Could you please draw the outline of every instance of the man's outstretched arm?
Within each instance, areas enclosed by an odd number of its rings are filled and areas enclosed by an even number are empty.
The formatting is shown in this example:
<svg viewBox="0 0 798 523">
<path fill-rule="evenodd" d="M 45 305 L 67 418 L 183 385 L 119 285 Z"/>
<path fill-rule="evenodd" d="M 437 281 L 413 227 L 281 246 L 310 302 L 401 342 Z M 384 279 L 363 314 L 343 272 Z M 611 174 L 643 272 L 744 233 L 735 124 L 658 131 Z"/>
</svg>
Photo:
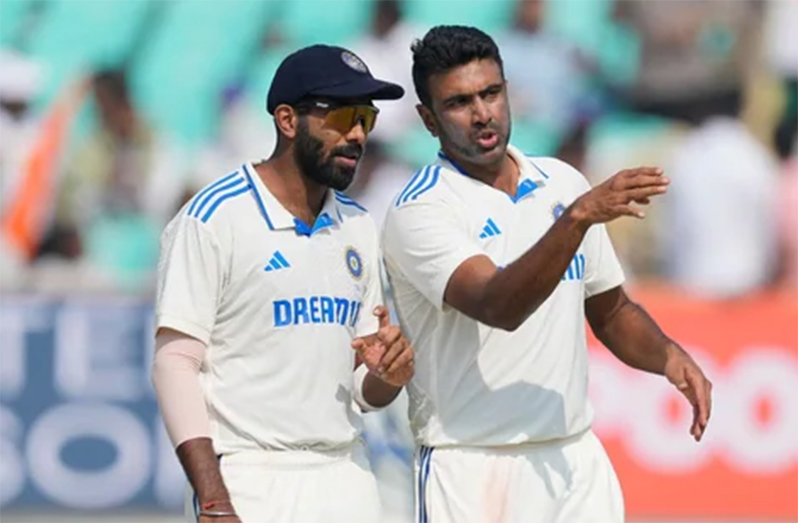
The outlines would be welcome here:
<svg viewBox="0 0 798 523">
<path fill-rule="evenodd" d="M 658 168 L 645 167 L 622 171 L 578 198 L 562 215 L 542 238 L 519 258 L 500 271 L 487 256 L 475 256 L 462 263 L 452 274 L 445 291 L 444 301 L 461 312 L 485 324 L 507 330 L 515 330 L 548 298 L 557 286 L 590 227 L 595 224 L 608 222 L 622 216 L 643 217 L 643 213 L 631 203 L 648 204 L 651 197 L 663 194 L 669 182 Z"/>
<path fill-rule="evenodd" d="M 600 341 L 620 360 L 631 367 L 648 372 L 663 375 L 686 397 L 693 407 L 694 419 L 690 431 L 696 441 L 700 441 L 706 428 L 711 412 L 711 393 L 712 385 L 695 361 L 674 341 L 664 334 L 657 324 L 643 308 L 629 299 L 622 287 L 618 286 L 607 291 L 591 297 L 585 301 L 586 316 L 593 332 Z"/>
</svg>

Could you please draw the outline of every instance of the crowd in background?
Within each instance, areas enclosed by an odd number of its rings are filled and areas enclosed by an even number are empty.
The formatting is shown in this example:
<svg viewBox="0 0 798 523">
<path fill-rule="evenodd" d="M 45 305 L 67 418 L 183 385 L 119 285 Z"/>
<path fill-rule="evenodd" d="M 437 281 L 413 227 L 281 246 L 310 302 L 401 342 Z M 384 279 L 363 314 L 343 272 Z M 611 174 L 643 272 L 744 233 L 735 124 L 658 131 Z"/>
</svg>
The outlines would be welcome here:
<svg viewBox="0 0 798 523">
<path fill-rule="evenodd" d="M 512 143 L 533 155 L 555 155 L 578 167 L 594 185 L 622 168 L 643 164 L 661 165 L 672 180 L 669 194 L 654 203 L 644 221 L 625 219 L 612 224 L 609 230 L 631 281 L 668 283 L 709 299 L 729 299 L 795 283 L 798 260 L 798 162 L 796 152 L 798 53 L 798 3 L 794 0 L 438 0 L 315 0 L 254 2 L 4 0 L 0 12 L 0 291 L 153 293 L 160 230 L 196 189 L 247 162 L 269 157 L 276 139 L 264 98 L 276 64 L 294 48 L 319 41 L 346 46 L 362 57 L 375 75 L 401 83 L 409 93 L 400 102 L 380 104 L 378 123 L 349 194 L 370 210 L 379 224 L 393 196 L 422 164 L 433 161 L 437 143 L 423 128 L 414 108 L 417 101 L 412 85 L 410 44 L 433 24 L 468 23 L 482 27 L 496 39 L 501 51 L 513 109 Z"/>
</svg>

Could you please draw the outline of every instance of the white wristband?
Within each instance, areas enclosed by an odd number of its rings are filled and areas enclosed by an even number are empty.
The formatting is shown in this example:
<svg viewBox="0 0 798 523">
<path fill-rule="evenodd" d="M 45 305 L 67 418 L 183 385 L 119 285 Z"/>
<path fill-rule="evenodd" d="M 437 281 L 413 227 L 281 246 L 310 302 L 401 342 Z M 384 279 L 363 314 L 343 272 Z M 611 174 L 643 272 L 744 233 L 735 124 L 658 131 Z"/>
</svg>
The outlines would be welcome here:
<svg viewBox="0 0 798 523">
<path fill-rule="evenodd" d="M 368 403 L 363 396 L 363 383 L 369 371 L 365 364 L 361 364 L 355 369 L 353 377 L 353 398 L 356 404 L 360 407 L 363 412 L 370 412 L 382 410 L 383 407 L 376 407 Z"/>
</svg>

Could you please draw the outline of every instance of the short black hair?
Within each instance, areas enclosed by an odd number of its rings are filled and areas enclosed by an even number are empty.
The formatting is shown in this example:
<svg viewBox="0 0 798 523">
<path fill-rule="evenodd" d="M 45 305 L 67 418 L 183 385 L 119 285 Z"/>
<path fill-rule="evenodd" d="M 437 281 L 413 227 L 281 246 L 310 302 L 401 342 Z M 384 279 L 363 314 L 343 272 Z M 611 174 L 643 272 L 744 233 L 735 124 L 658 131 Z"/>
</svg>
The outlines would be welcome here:
<svg viewBox="0 0 798 523">
<path fill-rule="evenodd" d="M 499 66 L 504 77 L 503 64 L 498 47 L 493 39 L 484 32 L 474 27 L 451 25 L 440 25 L 429 30 L 423 38 L 414 42 L 411 47 L 413 58 L 412 72 L 414 85 L 417 95 L 422 104 L 429 107 L 431 103 L 428 85 L 428 81 L 431 75 L 442 73 L 475 60 L 484 59 L 493 59 Z"/>
</svg>

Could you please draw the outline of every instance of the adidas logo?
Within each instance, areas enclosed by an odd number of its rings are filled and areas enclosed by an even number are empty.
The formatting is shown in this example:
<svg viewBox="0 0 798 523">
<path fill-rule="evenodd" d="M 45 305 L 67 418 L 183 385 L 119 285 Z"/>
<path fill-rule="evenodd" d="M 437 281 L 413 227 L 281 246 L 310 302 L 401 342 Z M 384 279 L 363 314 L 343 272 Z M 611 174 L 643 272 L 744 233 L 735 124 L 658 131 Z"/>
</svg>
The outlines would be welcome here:
<svg viewBox="0 0 798 523">
<path fill-rule="evenodd" d="M 275 251 L 268 264 L 264 267 L 264 271 L 269 272 L 287 268 L 291 267 L 289 263 L 279 251 Z"/>
<path fill-rule="evenodd" d="M 489 218 L 483 228 L 482 232 L 479 236 L 479 238 L 484 239 L 490 237 L 497 236 L 501 234 L 501 230 L 497 226 L 492 219 Z"/>
</svg>

